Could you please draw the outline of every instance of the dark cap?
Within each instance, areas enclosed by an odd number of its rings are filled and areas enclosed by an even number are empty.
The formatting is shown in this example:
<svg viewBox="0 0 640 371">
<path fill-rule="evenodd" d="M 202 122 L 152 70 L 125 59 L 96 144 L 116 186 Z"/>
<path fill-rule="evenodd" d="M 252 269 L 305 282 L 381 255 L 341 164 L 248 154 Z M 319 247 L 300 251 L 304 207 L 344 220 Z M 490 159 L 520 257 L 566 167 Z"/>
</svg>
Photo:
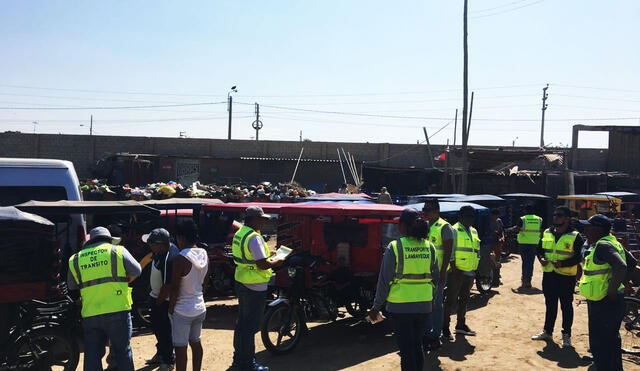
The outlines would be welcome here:
<svg viewBox="0 0 640 371">
<path fill-rule="evenodd" d="M 405 208 L 402 212 L 398 222 L 403 223 L 410 224 L 421 217 L 420 213 L 416 210 L 411 208 Z"/>
<path fill-rule="evenodd" d="M 142 235 L 142 241 L 149 244 L 154 243 L 170 243 L 170 234 L 166 229 L 162 228 L 158 228 L 153 230 L 148 234 Z"/>
<path fill-rule="evenodd" d="M 587 220 L 580 220 L 580 224 L 587 226 L 593 226 L 602 228 L 608 231 L 609 230 L 611 229 L 612 225 L 611 219 L 610 219 L 604 215 L 600 214 L 595 214 Z"/>
<path fill-rule="evenodd" d="M 262 218 L 269 219 L 270 217 L 264 213 L 263 209 L 259 206 L 249 206 L 245 211 L 245 217 L 258 217 Z"/>
</svg>

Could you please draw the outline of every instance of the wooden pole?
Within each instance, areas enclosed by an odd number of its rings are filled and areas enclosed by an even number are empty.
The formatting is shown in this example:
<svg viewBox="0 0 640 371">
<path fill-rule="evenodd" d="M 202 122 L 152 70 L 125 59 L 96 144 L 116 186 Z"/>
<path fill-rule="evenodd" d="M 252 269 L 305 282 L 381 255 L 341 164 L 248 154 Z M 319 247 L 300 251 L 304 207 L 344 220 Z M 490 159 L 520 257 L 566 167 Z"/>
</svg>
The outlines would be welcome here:
<svg viewBox="0 0 640 371">
<path fill-rule="evenodd" d="M 343 153 L 343 155 L 345 159 L 349 169 L 352 177 L 354 181 L 355 183 L 356 181 L 356 177 L 355 179 L 354 171 L 349 160 L 349 158 L 343 148 L 341 148 Z"/>
<path fill-rule="evenodd" d="M 426 127 L 423 127 L 423 130 L 425 137 L 427 145 L 430 162 L 432 168 L 435 168 L 435 165 L 433 155 L 430 144 L 429 137 L 427 132 Z"/>
<path fill-rule="evenodd" d="M 460 193 L 466 194 L 467 190 L 467 177 L 468 165 L 467 163 L 468 159 L 467 146 L 465 142 L 467 126 L 468 108 L 468 26 L 467 22 L 468 4 L 468 0 L 464 0 L 463 25 L 463 104 L 462 125 L 463 129 L 462 133 L 463 143 L 462 153 L 463 169 L 462 177 L 460 187 Z"/>
<path fill-rule="evenodd" d="M 345 185 L 347 183 L 343 165 L 342 162 L 342 160 L 340 155 L 340 151 L 341 150 L 337 149 L 338 155 L 338 157 L 342 174 L 344 182 Z"/>
<path fill-rule="evenodd" d="M 302 155 L 304 150 L 304 147 L 302 147 L 300 152 L 299 157 L 296 164 L 293 175 L 291 179 L 290 183 L 293 183 L 296 175 L 299 164 L 301 160 Z"/>
</svg>

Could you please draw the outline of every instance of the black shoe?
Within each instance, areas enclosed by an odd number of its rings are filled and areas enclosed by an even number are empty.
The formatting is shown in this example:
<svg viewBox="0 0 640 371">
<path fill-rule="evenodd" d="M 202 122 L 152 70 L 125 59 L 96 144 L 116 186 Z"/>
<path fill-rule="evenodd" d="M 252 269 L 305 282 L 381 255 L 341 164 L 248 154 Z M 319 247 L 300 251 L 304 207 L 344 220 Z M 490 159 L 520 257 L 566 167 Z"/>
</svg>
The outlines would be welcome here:
<svg viewBox="0 0 640 371">
<path fill-rule="evenodd" d="M 435 351 L 441 348 L 442 346 L 442 342 L 441 344 L 440 340 L 429 340 L 424 343 L 424 350 L 427 351 Z"/>
<path fill-rule="evenodd" d="M 252 366 L 254 367 L 250 370 L 253 371 L 269 371 L 269 367 L 261 365 L 254 361 Z"/>
<path fill-rule="evenodd" d="M 475 336 L 476 334 L 477 333 L 472 330 L 465 324 L 466 325 L 458 325 L 455 330 L 456 334 L 460 334 L 468 336 Z"/>
</svg>

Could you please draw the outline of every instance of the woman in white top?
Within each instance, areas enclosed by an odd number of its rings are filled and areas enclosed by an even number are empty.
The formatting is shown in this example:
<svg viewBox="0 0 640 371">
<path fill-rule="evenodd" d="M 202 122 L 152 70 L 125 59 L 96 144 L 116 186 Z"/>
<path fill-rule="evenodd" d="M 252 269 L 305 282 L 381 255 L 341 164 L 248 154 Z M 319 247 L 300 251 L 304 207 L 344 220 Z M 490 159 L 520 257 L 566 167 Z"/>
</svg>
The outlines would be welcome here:
<svg viewBox="0 0 640 371">
<path fill-rule="evenodd" d="M 174 260 L 172 276 L 172 284 L 170 296 L 169 310 L 172 326 L 172 335 L 176 358 L 176 371 L 185 371 L 187 362 L 187 345 L 191 345 L 192 353 L 192 367 L 194 371 L 199 371 L 202 365 L 203 351 L 200 340 L 202 325 L 206 315 L 206 308 L 203 296 L 203 286 L 208 270 L 208 256 L 206 250 L 196 247 L 198 236 L 198 230 L 196 224 L 191 219 L 180 224 L 177 229 L 176 237 L 180 253 Z"/>
</svg>

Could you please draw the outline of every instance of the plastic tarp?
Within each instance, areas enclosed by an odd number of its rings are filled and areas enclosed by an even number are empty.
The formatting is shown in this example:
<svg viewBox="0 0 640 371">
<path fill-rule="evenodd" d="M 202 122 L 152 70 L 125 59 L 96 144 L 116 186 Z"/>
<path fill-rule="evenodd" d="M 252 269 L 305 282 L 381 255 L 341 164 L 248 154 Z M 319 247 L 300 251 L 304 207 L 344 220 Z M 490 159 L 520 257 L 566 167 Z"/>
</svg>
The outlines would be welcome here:
<svg viewBox="0 0 640 371">
<path fill-rule="evenodd" d="M 204 205 L 211 204 L 219 204 L 224 203 L 218 199 L 194 198 L 168 198 L 170 199 L 158 200 L 151 200 L 143 201 L 139 202 L 140 204 L 151 207 L 155 209 L 163 210 L 176 209 L 188 209 L 199 208 Z"/>
<path fill-rule="evenodd" d="M 519 193 L 512 193 L 508 194 L 504 194 L 500 195 L 501 197 L 506 198 L 516 198 L 531 199 L 535 199 L 546 200 L 551 199 L 551 197 L 544 195 L 539 194 Z"/>
<path fill-rule="evenodd" d="M 50 221 L 40 216 L 22 211 L 14 207 L 0 207 L 0 226 L 5 227 L 15 225 L 36 224 L 46 226 L 53 226 L 54 224 Z"/>
<path fill-rule="evenodd" d="M 446 198 L 442 198 L 441 201 L 456 202 L 468 202 L 472 203 L 476 202 L 497 201 L 506 201 L 502 198 L 494 195 L 484 194 L 479 195 L 472 195 L 457 197 Z"/>
</svg>

